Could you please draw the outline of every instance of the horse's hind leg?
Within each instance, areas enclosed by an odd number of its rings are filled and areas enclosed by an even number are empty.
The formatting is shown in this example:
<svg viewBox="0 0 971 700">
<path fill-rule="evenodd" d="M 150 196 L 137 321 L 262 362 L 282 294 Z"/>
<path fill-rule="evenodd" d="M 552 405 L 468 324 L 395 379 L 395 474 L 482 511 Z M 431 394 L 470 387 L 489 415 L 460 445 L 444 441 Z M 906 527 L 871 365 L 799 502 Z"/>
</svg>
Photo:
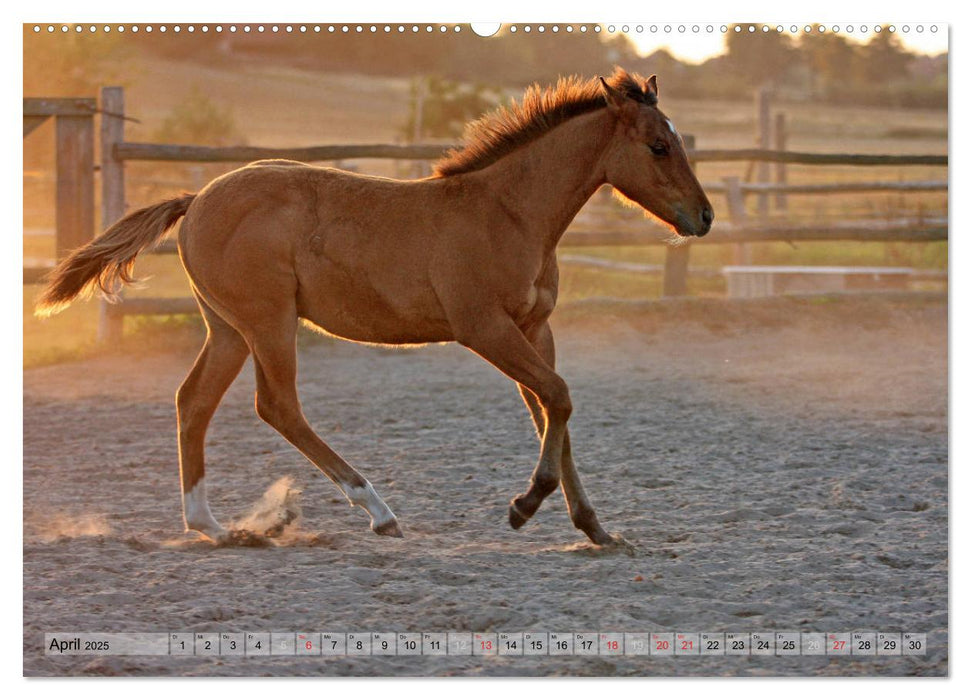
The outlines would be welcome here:
<svg viewBox="0 0 971 700">
<path fill-rule="evenodd" d="M 273 427 L 341 488 L 350 503 L 367 511 L 371 518 L 371 529 L 378 534 L 400 537 L 402 532 L 392 511 L 378 495 L 371 484 L 316 435 L 303 414 L 296 388 L 296 349 L 295 340 L 297 319 L 295 311 L 292 316 L 278 317 L 270 324 L 273 328 L 261 327 L 259 332 L 251 335 L 250 340 L 253 347 L 257 385 L 256 409 L 259 416 Z"/>
<path fill-rule="evenodd" d="M 198 531 L 216 541 L 227 533 L 213 517 L 207 501 L 204 462 L 204 442 L 208 425 L 225 392 L 238 374 L 249 352 L 248 348 L 242 336 L 200 301 L 200 306 L 208 328 L 206 342 L 193 367 L 178 391 L 177 401 L 180 471 L 185 525 L 187 529 Z"/>
<path fill-rule="evenodd" d="M 561 461 L 560 482 L 571 519 L 575 526 L 586 534 L 591 541 L 598 544 L 606 544 L 614 541 L 600 524 L 593 507 L 583 487 L 572 457 L 569 429 L 564 436 Z M 552 333 L 547 322 L 527 337 L 550 367 L 555 367 L 555 348 Z M 541 440 L 545 430 L 545 420 L 541 405 L 535 395 L 520 383 L 519 389 Z"/>
</svg>

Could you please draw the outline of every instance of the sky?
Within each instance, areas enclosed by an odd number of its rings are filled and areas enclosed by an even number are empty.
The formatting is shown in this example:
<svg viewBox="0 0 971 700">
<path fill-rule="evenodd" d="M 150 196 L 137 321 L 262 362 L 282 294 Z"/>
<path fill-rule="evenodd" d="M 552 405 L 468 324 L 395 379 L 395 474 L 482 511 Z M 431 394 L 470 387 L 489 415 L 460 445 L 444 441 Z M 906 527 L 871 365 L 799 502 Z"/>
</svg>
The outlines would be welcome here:
<svg viewBox="0 0 971 700">
<path fill-rule="evenodd" d="M 683 21 L 679 22 L 652 21 L 648 22 L 604 22 L 599 24 L 603 33 L 625 33 L 643 56 L 664 48 L 681 61 L 699 63 L 724 52 L 726 34 L 732 25 L 714 21 L 702 22 Z M 935 55 L 949 51 L 949 26 L 945 23 L 905 23 L 883 25 L 891 28 L 908 50 L 920 54 Z M 762 23 L 777 32 L 779 26 L 788 34 L 800 37 L 806 35 L 806 28 L 818 24 L 812 31 L 817 33 L 820 28 L 829 33 L 835 32 L 855 43 L 866 43 L 875 36 L 875 25 L 863 23 L 833 24 L 776 23 Z M 516 24 L 520 31 L 527 28 L 535 32 L 564 31 L 566 24 L 521 22 Z M 490 36 L 503 26 L 498 23 L 472 23 L 473 31 L 483 36 Z M 741 25 L 751 27 L 755 31 L 762 31 L 753 25 Z M 586 25 L 591 28 L 599 25 L 591 23 Z"/>
<path fill-rule="evenodd" d="M 660 48 L 667 48 L 672 55 L 684 61 L 698 63 L 723 52 L 725 35 L 721 31 L 722 24 L 658 24 L 649 25 L 615 24 L 602 25 L 606 28 L 613 25 L 619 32 L 625 25 L 628 29 L 627 34 L 637 47 L 640 53 L 647 55 Z M 934 55 L 948 51 L 948 26 L 944 24 L 903 24 L 894 28 L 906 47 L 913 52 Z M 855 42 L 864 43 L 874 36 L 872 25 L 835 25 L 840 34 Z M 804 34 L 804 25 L 797 25 L 797 34 Z M 785 24 L 785 30 L 788 34 L 793 25 Z M 827 31 L 833 31 L 834 26 L 824 25 Z M 867 33 L 860 32 L 863 26 L 867 28 Z M 641 27 L 643 31 L 637 33 L 637 27 Z M 698 32 L 692 31 L 697 26 Z M 713 31 L 706 31 L 711 26 Z M 909 31 L 903 32 L 905 26 Z M 853 31 L 847 31 L 851 26 Z M 670 27 L 670 32 L 664 31 Z M 769 24 L 774 27 L 779 25 Z"/>
</svg>

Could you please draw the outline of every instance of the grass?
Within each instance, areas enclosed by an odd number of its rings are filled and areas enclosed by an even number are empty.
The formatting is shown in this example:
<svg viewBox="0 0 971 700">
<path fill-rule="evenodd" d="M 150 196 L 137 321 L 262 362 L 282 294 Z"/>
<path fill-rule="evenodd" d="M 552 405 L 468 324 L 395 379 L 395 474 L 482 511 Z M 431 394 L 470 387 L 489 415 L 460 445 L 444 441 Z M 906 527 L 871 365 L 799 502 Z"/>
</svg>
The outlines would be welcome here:
<svg viewBox="0 0 971 700">
<path fill-rule="evenodd" d="M 130 317 L 125 319 L 123 340 L 119 345 L 109 348 L 101 347 L 96 343 L 99 309 L 98 302 L 77 303 L 57 316 L 47 319 L 36 319 L 32 312 L 32 292 L 39 290 L 36 286 L 25 286 L 24 319 L 23 339 L 24 343 L 23 365 L 25 369 L 97 356 L 124 353 L 150 354 L 158 351 L 187 350 L 200 348 L 206 332 L 200 316 L 182 315 L 143 317 Z"/>
<path fill-rule="evenodd" d="M 42 290 L 42 285 L 23 285 L 23 314 L 24 368 L 74 360 L 107 352 L 149 352 L 154 349 L 192 345 L 199 347 L 204 336 L 204 327 L 200 318 L 196 316 L 130 317 L 125 319 L 122 347 L 109 349 L 99 348 L 96 343 L 100 303 L 95 299 L 76 302 L 60 313 L 50 318 L 40 319 L 33 314 L 34 303 Z M 188 281 L 176 255 L 146 255 L 137 261 L 136 276 L 145 280 L 144 287 L 126 290 L 126 296 L 183 297 L 190 295 Z M 53 254 L 53 238 L 48 236 L 25 236 L 24 258 L 50 258 Z"/>
</svg>

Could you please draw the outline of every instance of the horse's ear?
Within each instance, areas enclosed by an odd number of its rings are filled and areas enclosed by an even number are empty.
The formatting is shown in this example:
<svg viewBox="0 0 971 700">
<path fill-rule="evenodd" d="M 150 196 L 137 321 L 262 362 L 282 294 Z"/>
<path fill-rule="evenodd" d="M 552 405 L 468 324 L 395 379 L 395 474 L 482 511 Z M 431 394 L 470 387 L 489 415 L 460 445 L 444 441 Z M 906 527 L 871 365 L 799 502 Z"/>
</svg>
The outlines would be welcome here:
<svg viewBox="0 0 971 700">
<path fill-rule="evenodd" d="M 625 95 L 615 88 L 608 84 L 603 77 L 599 77 L 602 92 L 605 98 L 608 109 L 616 113 L 621 111 L 624 107 L 628 99 Z"/>
<path fill-rule="evenodd" d="M 657 76 L 652 74 L 644 83 L 644 88 L 647 95 L 653 98 L 653 101 L 656 103 L 658 99 L 658 95 Z"/>
</svg>

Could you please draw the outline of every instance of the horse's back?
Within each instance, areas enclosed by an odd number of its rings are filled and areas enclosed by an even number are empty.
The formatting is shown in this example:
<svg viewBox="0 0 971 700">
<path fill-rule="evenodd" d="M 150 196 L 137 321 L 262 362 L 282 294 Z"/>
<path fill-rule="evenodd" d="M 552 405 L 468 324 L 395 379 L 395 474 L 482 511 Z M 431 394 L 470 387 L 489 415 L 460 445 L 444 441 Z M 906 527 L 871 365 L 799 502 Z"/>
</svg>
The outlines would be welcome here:
<svg viewBox="0 0 971 700">
<path fill-rule="evenodd" d="M 247 167 L 266 167 L 271 166 L 294 167 L 314 167 L 303 162 L 286 159 L 262 159 L 249 163 Z"/>
<path fill-rule="evenodd" d="M 179 241 L 183 262 L 194 285 L 214 307 L 228 310 L 235 298 L 248 306 L 255 298 L 277 293 L 295 300 L 300 315 L 337 336 L 370 342 L 423 342 L 448 339 L 446 326 L 429 278 L 429 260 L 438 239 L 434 224 L 434 183 L 427 181 L 402 181 L 313 166 L 289 160 L 258 160 L 214 180 L 199 193 L 180 230 Z"/>
<path fill-rule="evenodd" d="M 180 244 L 193 256 L 251 239 L 266 246 L 285 241 L 296 247 L 311 248 L 318 254 L 325 243 L 337 257 L 374 253 L 374 245 L 391 253 L 401 253 L 401 246 L 408 246 L 409 231 L 429 235 L 430 195 L 435 186 L 425 181 L 408 181 L 360 174 L 283 159 L 269 159 L 256 161 L 216 178 L 200 191 L 186 214 L 179 236 Z"/>
</svg>

